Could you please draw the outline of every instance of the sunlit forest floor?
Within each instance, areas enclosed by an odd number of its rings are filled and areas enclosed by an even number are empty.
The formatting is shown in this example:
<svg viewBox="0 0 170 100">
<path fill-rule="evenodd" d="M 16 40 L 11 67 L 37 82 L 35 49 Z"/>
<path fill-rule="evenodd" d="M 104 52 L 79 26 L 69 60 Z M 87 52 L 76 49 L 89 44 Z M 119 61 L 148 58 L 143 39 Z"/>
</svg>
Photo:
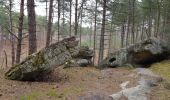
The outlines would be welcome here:
<svg viewBox="0 0 170 100">
<path fill-rule="evenodd" d="M 49 75 L 45 77 L 42 81 L 36 82 L 23 82 L 8 80 L 4 79 L 4 75 L 7 70 L 8 70 L 10 66 L 9 65 L 7 69 L 4 63 L 1 69 L 0 67 L 0 100 L 77 100 L 81 97 L 84 96 L 89 93 L 100 93 L 108 95 L 110 95 L 120 91 L 121 90 L 120 85 L 122 83 L 126 81 L 130 81 L 130 83 L 127 87 L 133 87 L 137 85 L 138 78 L 136 77 L 136 73 L 134 69 L 121 67 L 122 68 L 110 68 L 103 70 L 99 70 L 95 68 L 92 66 L 82 68 L 80 67 L 75 67 L 63 69 L 63 65 L 57 68 Z M 150 68 L 151 70 L 159 75 L 161 75 L 166 81 L 163 82 L 157 86 L 153 88 L 151 94 L 149 94 L 151 99 L 152 100 L 170 100 L 170 90 L 166 89 L 166 88 L 170 87 L 168 84 L 170 81 L 170 60 L 166 60 L 168 61 L 163 61 L 159 63 L 153 64 Z M 8 41 L 4 47 L 2 47 L 6 49 L 2 49 L 1 50 L 1 57 L 0 61 L 2 65 L 2 63 L 4 58 L 4 55 L 3 50 L 7 52 L 8 59 L 8 63 L 10 63 L 10 44 Z M 27 55 L 26 51 L 28 46 L 24 45 L 23 46 L 22 57 L 23 59 Z M 38 48 L 42 48 L 41 44 Z"/>
</svg>

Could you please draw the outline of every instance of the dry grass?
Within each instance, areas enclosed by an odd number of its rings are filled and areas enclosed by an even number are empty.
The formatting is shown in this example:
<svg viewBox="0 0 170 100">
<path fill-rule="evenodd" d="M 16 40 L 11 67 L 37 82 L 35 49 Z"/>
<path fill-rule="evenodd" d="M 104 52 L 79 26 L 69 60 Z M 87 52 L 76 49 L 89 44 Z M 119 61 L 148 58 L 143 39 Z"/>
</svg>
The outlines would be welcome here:
<svg viewBox="0 0 170 100">
<path fill-rule="evenodd" d="M 151 100 L 170 100 L 170 60 L 165 60 L 167 61 L 164 61 L 154 64 L 150 67 L 151 70 L 161 76 L 165 79 L 164 82 L 163 82 L 158 86 L 153 89 L 153 94 L 152 92 Z"/>
</svg>

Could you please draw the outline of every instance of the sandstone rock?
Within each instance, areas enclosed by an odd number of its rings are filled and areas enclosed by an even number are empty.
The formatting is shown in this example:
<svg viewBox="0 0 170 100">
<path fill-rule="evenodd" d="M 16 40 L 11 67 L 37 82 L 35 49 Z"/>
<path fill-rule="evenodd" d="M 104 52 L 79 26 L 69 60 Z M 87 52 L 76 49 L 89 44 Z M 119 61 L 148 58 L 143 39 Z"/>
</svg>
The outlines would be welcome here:
<svg viewBox="0 0 170 100">
<path fill-rule="evenodd" d="M 73 58 L 72 57 L 73 52 L 69 51 L 72 49 L 78 46 L 78 42 L 75 37 L 70 37 L 72 38 L 67 38 L 60 41 L 51 45 L 47 48 L 45 48 L 36 53 L 33 54 L 29 56 L 19 64 L 16 65 L 10 68 L 11 69 L 7 72 L 6 72 L 5 76 L 7 79 L 16 80 L 34 80 L 38 77 L 49 72 L 54 69 L 54 68 L 63 64 L 67 61 Z"/>
<path fill-rule="evenodd" d="M 160 76 L 159 76 L 155 74 L 151 71 L 147 69 L 143 68 L 138 68 L 135 70 L 137 73 L 139 78 L 138 85 L 134 87 L 128 88 L 122 88 L 122 90 L 121 91 L 114 94 L 110 95 L 113 99 L 114 100 L 121 100 L 122 96 L 122 95 L 128 99 L 124 99 L 127 100 L 147 100 L 149 99 L 147 95 L 149 93 L 150 93 L 151 90 L 154 85 L 155 87 L 157 83 L 158 84 L 160 81 Z M 121 86 L 123 84 L 127 85 L 127 82 L 125 82 L 120 85 Z"/>
<path fill-rule="evenodd" d="M 72 56 L 73 59 L 65 63 L 65 67 L 84 67 L 89 65 L 93 62 L 91 60 L 94 54 L 93 50 L 90 50 L 88 46 L 82 46 L 74 48 L 73 48 L 69 51 L 74 52 L 74 54 L 72 53 L 71 52 Z"/>
<path fill-rule="evenodd" d="M 86 94 L 85 96 L 80 97 L 80 99 L 78 100 L 114 100 L 114 99 L 107 95 L 103 93 L 88 93 L 90 94 Z"/>
<path fill-rule="evenodd" d="M 167 43 L 161 40 L 159 40 L 155 38 L 151 38 L 141 42 L 137 43 L 133 45 L 128 46 L 130 47 L 123 48 L 111 54 L 105 59 L 100 63 L 99 64 L 99 68 L 110 67 L 122 66 L 123 65 L 128 63 L 132 64 L 147 65 L 152 63 L 155 62 L 168 58 L 170 54 L 170 49 L 167 44 Z"/>
</svg>

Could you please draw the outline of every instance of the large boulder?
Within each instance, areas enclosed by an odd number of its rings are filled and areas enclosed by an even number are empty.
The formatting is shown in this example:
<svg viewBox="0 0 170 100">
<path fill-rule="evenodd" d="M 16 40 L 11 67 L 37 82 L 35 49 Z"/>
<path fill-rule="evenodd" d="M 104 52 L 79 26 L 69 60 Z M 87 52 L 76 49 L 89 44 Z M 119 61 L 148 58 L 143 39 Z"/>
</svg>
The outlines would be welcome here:
<svg viewBox="0 0 170 100">
<path fill-rule="evenodd" d="M 166 42 L 155 38 L 152 38 L 145 40 L 141 42 L 131 45 L 125 48 L 123 48 L 111 54 L 109 54 L 109 56 L 100 63 L 99 64 L 99 68 L 110 67 L 114 67 L 121 66 L 128 63 L 132 64 L 143 65 L 148 65 L 154 62 L 155 62 L 168 58 L 170 54 L 170 50 Z"/>
<path fill-rule="evenodd" d="M 72 50 L 76 48 L 78 46 L 78 42 L 75 37 L 73 37 L 64 39 L 63 40 L 53 44 L 48 47 L 41 50 L 40 51 L 29 56 L 19 64 L 16 65 L 11 68 L 10 68 L 8 72 L 6 72 L 5 76 L 7 79 L 16 80 L 35 80 L 36 78 L 49 72 L 56 67 L 61 65 L 70 60 L 70 58 L 71 60 L 73 55 L 77 55 L 78 52 L 73 52 Z"/>
<path fill-rule="evenodd" d="M 71 50 L 77 53 L 71 56 L 73 56 L 73 59 L 69 61 L 68 60 L 65 64 L 65 67 L 84 67 L 89 65 L 93 63 L 92 62 L 91 60 L 94 54 L 93 50 L 89 49 L 89 47 L 87 46 L 82 46 L 78 47 L 77 48 L 73 50 Z"/>
</svg>

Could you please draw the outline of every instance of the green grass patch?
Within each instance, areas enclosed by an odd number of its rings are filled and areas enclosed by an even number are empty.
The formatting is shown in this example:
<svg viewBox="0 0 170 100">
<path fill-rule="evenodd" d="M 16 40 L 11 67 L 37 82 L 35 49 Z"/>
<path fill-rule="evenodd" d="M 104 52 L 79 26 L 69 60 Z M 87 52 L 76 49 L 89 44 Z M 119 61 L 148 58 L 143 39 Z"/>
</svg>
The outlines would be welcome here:
<svg viewBox="0 0 170 100">
<path fill-rule="evenodd" d="M 32 92 L 32 93 L 22 96 L 21 96 L 20 100 L 36 100 L 40 97 L 44 95 L 43 94 L 38 92 Z"/>
<path fill-rule="evenodd" d="M 156 63 L 152 65 L 151 65 L 150 69 L 155 73 L 161 76 L 165 79 L 162 83 L 161 82 L 159 86 L 154 92 L 154 96 L 153 94 L 154 100 L 169 100 L 170 98 L 170 60 L 165 60 L 167 61 L 161 61 L 163 62 Z"/>
<path fill-rule="evenodd" d="M 152 71 L 160 75 L 166 79 L 168 81 L 170 81 L 170 60 L 165 60 L 167 61 L 163 61 L 152 65 L 150 68 Z"/>
</svg>

